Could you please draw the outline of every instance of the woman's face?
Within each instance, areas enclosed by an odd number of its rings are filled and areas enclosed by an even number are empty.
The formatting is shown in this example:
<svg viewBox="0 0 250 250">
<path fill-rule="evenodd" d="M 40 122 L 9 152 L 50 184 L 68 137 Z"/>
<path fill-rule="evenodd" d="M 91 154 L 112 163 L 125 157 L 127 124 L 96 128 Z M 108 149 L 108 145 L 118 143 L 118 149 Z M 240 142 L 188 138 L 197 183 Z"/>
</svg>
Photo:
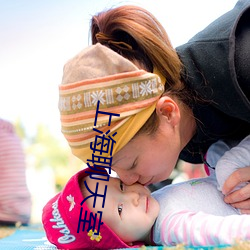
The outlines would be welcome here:
<svg viewBox="0 0 250 250">
<path fill-rule="evenodd" d="M 179 136 L 173 130 L 167 128 L 161 131 L 165 132 L 158 133 L 154 136 L 150 136 L 142 134 L 137 136 L 129 142 L 126 146 L 116 153 L 113 157 L 112 169 L 118 174 L 121 179 L 126 185 L 130 185 L 136 182 L 138 182 L 143 185 L 147 185 L 165 180 L 169 177 L 177 162 L 181 149 Z"/>
</svg>

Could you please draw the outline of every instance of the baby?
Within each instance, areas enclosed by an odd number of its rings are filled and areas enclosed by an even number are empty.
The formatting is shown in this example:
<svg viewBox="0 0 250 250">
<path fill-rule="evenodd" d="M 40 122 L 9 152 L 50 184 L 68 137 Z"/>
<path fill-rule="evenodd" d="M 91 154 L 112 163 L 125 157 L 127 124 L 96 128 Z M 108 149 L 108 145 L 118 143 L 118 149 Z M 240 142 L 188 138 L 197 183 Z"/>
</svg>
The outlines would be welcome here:
<svg viewBox="0 0 250 250">
<path fill-rule="evenodd" d="M 120 179 L 110 177 L 108 182 L 97 180 L 98 176 L 92 169 L 88 168 L 82 170 L 72 177 L 65 186 L 63 190 L 48 202 L 43 210 L 43 224 L 49 241 L 61 249 L 103 249 L 126 248 L 132 247 L 128 244 L 138 240 L 144 241 L 144 237 L 149 233 L 148 230 L 152 227 L 159 212 L 159 204 L 150 194 L 149 190 L 140 184 L 136 184 L 129 186 L 124 186 Z M 91 211 L 97 214 L 96 220 L 90 218 Z M 100 196 L 95 198 L 91 192 L 95 192 L 95 189 Z M 88 230 L 88 225 L 93 227 L 93 223 L 97 224 L 94 229 Z M 133 204 L 128 202 L 130 198 L 139 204 Z M 136 201 L 139 196 L 144 197 Z M 88 199 L 83 202 L 84 198 Z M 105 202 L 103 207 L 102 202 Z M 92 195 L 93 197 L 87 198 Z M 98 235 L 94 234 L 98 232 Z"/>
<path fill-rule="evenodd" d="M 100 249 L 131 248 L 143 245 L 175 245 L 179 243 L 183 243 L 189 246 L 202 246 L 228 244 L 233 244 L 236 239 L 246 240 L 250 238 L 250 215 L 243 215 L 237 210 L 223 201 L 224 195 L 217 189 L 223 186 L 222 180 L 227 176 L 221 176 L 216 180 L 214 171 L 210 168 L 210 177 L 196 179 L 181 183 L 167 186 L 151 194 L 147 188 L 139 184 L 134 184 L 130 186 L 125 185 L 117 178 L 110 177 L 108 181 L 101 180 L 96 172 L 88 168 L 79 172 L 70 179 L 63 190 L 48 202 L 43 211 L 43 224 L 49 241 L 61 249 L 65 248 L 70 249 Z M 228 172 L 228 174 L 242 165 L 242 161 L 249 160 L 250 152 L 250 135 L 245 140 L 225 153 L 216 164 L 216 174 L 220 175 L 220 165 L 224 165 L 224 174 L 226 165 L 235 167 Z M 215 163 L 221 155 L 216 153 L 230 148 L 223 142 L 219 141 L 208 151 L 207 160 L 210 165 Z"/>
</svg>

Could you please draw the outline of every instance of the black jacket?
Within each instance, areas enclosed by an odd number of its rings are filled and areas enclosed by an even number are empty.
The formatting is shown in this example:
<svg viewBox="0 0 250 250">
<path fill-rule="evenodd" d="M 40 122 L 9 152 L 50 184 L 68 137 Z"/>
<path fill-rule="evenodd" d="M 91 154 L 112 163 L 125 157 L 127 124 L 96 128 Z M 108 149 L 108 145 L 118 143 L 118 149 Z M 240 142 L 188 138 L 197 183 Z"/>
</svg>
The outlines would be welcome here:
<svg viewBox="0 0 250 250">
<path fill-rule="evenodd" d="M 203 156 L 210 145 L 220 139 L 242 139 L 250 133 L 250 37 L 250 0 L 240 0 L 233 9 L 217 19 L 203 30 L 196 35 L 185 44 L 176 48 L 178 54 L 184 66 L 183 73 L 183 77 L 186 84 L 208 102 L 196 103 L 192 108 L 197 121 L 197 130 L 196 134 L 180 154 L 180 158 L 188 162 L 199 163 L 203 161 Z"/>
</svg>

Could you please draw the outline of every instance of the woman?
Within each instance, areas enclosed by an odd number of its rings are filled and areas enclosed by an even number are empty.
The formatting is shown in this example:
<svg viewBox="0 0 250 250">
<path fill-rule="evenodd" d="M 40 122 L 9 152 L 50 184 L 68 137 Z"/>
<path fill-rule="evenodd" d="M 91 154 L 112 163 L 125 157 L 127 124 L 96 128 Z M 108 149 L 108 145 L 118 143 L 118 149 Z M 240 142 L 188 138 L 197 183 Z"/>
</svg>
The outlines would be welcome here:
<svg viewBox="0 0 250 250">
<path fill-rule="evenodd" d="M 249 71 L 250 59 L 249 39 L 250 35 L 250 0 L 238 2 L 234 9 L 217 20 L 197 35 L 186 44 L 174 50 L 163 27 L 150 13 L 143 9 L 133 6 L 123 6 L 100 13 L 92 18 L 91 31 L 93 44 L 101 44 L 105 46 L 96 46 L 91 50 L 78 55 L 66 65 L 61 90 L 61 98 L 69 89 L 63 85 L 86 80 L 83 87 L 87 85 L 92 88 L 89 81 L 91 75 L 89 71 L 93 72 L 97 69 L 105 70 L 104 76 L 112 74 L 106 68 L 115 69 L 109 65 L 126 65 L 126 71 L 139 70 L 141 69 L 158 75 L 165 84 L 165 92 L 155 97 L 154 102 L 148 105 L 151 109 L 144 118 L 137 119 L 129 129 L 117 129 L 116 143 L 113 152 L 112 169 L 117 172 L 123 182 L 129 185 L 136 182 L 147 185 L 161 181 L 169 177 L 179 157 L 187 162 L 202 163 L 205 153 L 210 145 L 220 139 L 234 139 L 241 140 L 250 133 Z M 85 128 L 72 130 L 71 134 L 66 130 L 69 126 L 64 107 L 61 111 L 62 129 L 72 148 L 73 153 L 85 161 L 88 160 L 86 151 L 81 150 L 80 144 L 73 144 L 81 137 Z M 250 209 L 250 202 L 249 198 L 250 184 L 246 187 L 227 196 L 224 200 L 241 209 Z M 240 182 L 250 180 L 250 165 L 245 168 L 237 171 L 229 177 L 225 184 L 225 188 L 228 192 Z M 89 68 L 83 68 L 84 76 L 80 79 L 78 73 L 72 73 L 82 62 L 79 58 L 89 62 Z M 74 124 L 80 125 L 78 116 L 72 111 L 70 119 L 76 119 Z M 111 51 L 107 51 L 102 47 L 107 47 L 121 56 L 117 58 Z M 124 112 L 120 103 L 119 110 L 122 118 L 129 109 Z M 101 109 L 118 110 L 106 105 L 102 105 Z M 90 135 L 81 140 L 89 144 Z M 146 98 L 148 93 L 153 94 L 151 89 L 144 95 L 140 95 Z M 75 102 L 77 95 L 73 96 L 71 102 Z M 113 74 L 125 72 L 120 69 Z M 81 96 L 77 97 L 78 104 L 81 100 Z M 96 77 L 104 77 L 101 73 Z M 129 65 L 125 58 L 134 66 Z M 83 111 L 89 111 L 89 106 Z M 136 102 L 131 100 L 131 105 Z M 94 121 L 95 115 L 90 120 Z M 125 125 L 129 122 L 124 120 Z M 76 86 L 69 85 L 69 88 Z M 105 56 L 101 56 L 104 51 Z M 102 85 L 98 85 L 102 90 Z M 86 104 L 86 94 L 84 98 Z"/>
</svg>

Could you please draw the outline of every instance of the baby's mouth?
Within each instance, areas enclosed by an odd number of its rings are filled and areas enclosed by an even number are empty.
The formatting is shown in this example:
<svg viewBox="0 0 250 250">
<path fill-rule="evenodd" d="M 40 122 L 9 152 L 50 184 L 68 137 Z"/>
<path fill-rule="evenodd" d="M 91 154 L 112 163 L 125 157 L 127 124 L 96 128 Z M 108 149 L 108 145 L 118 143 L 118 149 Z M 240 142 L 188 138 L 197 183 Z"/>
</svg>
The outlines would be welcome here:
<svg viewBox="0 0 250 250">
<path fill-rule="evenodd" d="M 148 212 L 149 202 L 149 200 L 147 196 L 146 197 L 146 214 Z"/>
</svg>

